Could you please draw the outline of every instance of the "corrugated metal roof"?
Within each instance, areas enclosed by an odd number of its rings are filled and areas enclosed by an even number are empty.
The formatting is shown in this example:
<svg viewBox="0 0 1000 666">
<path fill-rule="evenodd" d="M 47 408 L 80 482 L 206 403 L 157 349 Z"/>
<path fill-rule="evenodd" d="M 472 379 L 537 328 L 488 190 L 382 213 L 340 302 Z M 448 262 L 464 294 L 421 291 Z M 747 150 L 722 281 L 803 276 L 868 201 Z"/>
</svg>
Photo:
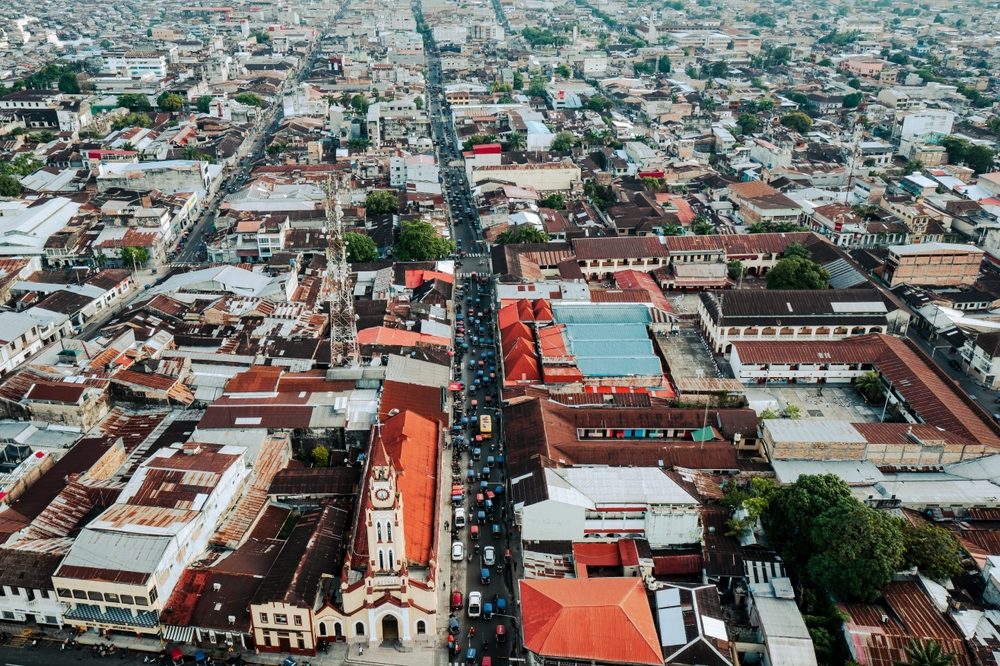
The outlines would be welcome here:
<svg viewBox="0 0 1000 666">
<path fill-rule="evenodd" d="M 634 325 L 644 325 L 653 321 L 648 308 L 642 305 L 601 304 L 571 305 L 553 304 L 552 309 L 553 317 L 556 322 L 562 324 L 606 324 L 610 323 Z"/>
</svg>

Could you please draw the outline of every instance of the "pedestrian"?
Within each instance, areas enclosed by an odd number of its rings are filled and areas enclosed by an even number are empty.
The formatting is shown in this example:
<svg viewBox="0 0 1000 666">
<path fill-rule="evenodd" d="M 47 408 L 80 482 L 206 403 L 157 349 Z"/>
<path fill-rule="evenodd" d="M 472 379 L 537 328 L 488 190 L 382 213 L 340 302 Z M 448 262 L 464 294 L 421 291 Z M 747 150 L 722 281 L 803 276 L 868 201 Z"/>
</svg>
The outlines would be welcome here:
<svg viewBox="0 0 1000 666">
<path fill-rule="evenodd" d="M 361 656 L 363 655 L 363 647 L 364 646 L 360 645 L 358 647 L 358 655 Z"/>
</svg>

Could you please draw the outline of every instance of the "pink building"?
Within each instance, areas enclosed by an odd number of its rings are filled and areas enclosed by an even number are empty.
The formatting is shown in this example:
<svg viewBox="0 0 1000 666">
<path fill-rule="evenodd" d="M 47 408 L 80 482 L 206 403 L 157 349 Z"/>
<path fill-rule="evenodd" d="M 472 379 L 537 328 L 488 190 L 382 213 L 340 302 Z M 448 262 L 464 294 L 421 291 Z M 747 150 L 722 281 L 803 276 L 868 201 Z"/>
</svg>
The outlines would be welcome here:
<svg viewBox="0 0 1000 666">
<path fill-rule="evenodd" d="M 849 59 L 840 63 L 840 69 L 857 77 L 877 78 L 883 68 L 884 63 L 880 61 L 853 60 Z"/>
</svg>

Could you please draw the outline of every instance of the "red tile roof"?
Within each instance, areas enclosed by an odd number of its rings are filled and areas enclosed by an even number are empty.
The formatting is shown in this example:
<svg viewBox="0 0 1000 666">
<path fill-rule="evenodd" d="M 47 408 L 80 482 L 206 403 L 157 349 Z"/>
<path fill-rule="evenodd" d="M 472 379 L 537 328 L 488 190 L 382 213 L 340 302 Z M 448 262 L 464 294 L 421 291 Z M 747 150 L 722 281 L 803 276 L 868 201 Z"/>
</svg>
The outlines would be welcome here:
<svg viewBox="0 0 1000 666">
<path fill-rule="evenodd" d="M 406 556 L 408 561 L 424 566 L 428 565 L 436 551 L 432 538 L 435 534 L 439 443 L 439 429 L 437 423 L 410 411 L 404 411 L 387 420 L 381 430 L 381 441 L 397 472 L 397 490 L 401 493 L 404 509 L 403 514 L 406 539 Z"/>
<path fill-rule="evenodd" d="M 524 644 L 527 649 L 540 656 L 617 664 L 663 664 L 663 657 L 646 592 L 641 580 L 633 578 L 589 578 L 581 579 L 520 580 Z"/>
<path fill-rule="evenodd" d="M 572 244 L 578 260 L 591 260 L 611 258 L 631 259 L 649 257 L 667 257 L 668 253 L 665 245 L 655 236 L 637 237 L 584 238 L 572 240 Z"/>
<path fill-rule="evenodd" d="M 237 374 L 230 379 L 226 386 L 226 394 L 241 393 L 270 393 L 275 392 L 283 370 L 282 366 L 254 366 L 248 370 Z"/>
<path fill-rule="evenodd" d="M 372 345 L 414 347 L 420 344 L 446 347 L 450 346 L 450 340 L 446 338 L 386 327 L 375 327 L 359 331 L 357 339 L 360 345 Z"/>
</svg>

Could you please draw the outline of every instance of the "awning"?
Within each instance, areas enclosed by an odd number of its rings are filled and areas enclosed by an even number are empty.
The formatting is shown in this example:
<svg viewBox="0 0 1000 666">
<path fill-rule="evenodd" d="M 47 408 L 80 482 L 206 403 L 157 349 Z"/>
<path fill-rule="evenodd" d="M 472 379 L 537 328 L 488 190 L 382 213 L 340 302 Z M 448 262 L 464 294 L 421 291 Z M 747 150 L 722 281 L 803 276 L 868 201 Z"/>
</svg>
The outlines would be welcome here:
<svg viewBox="0 0 1000 666">
<path fill-rule="evenodd" d="M 448 387 L 449 392 L 450 391 L 461 391 L 462 387 L 460 383 L 458 382 L 451 382 Z"/>
<path fill-rule="evenodd" d="M 165 625 L 163 633 L 164 639 L 169 642 L 190 642 L 195 628 L 188 626 Z"/>
<path fill-rule="evenodd" d="M 259 257 L 259 250 L 237 250 L 236 254 L 239 257 Z"/>
<path fill-rule="evenodd" d="M 180 660 L 183 658 L 183 654 L 180 649 L 174 648 L 171 652 L 171 658 L 174 660 Z"/>
<path fill-rule="evenodd" d="M 693 431 L 692 436 L 693 441 L 700 442 L 710 441 L 716 439 L 715 430 L 710 426 Z"/>
</svg>

